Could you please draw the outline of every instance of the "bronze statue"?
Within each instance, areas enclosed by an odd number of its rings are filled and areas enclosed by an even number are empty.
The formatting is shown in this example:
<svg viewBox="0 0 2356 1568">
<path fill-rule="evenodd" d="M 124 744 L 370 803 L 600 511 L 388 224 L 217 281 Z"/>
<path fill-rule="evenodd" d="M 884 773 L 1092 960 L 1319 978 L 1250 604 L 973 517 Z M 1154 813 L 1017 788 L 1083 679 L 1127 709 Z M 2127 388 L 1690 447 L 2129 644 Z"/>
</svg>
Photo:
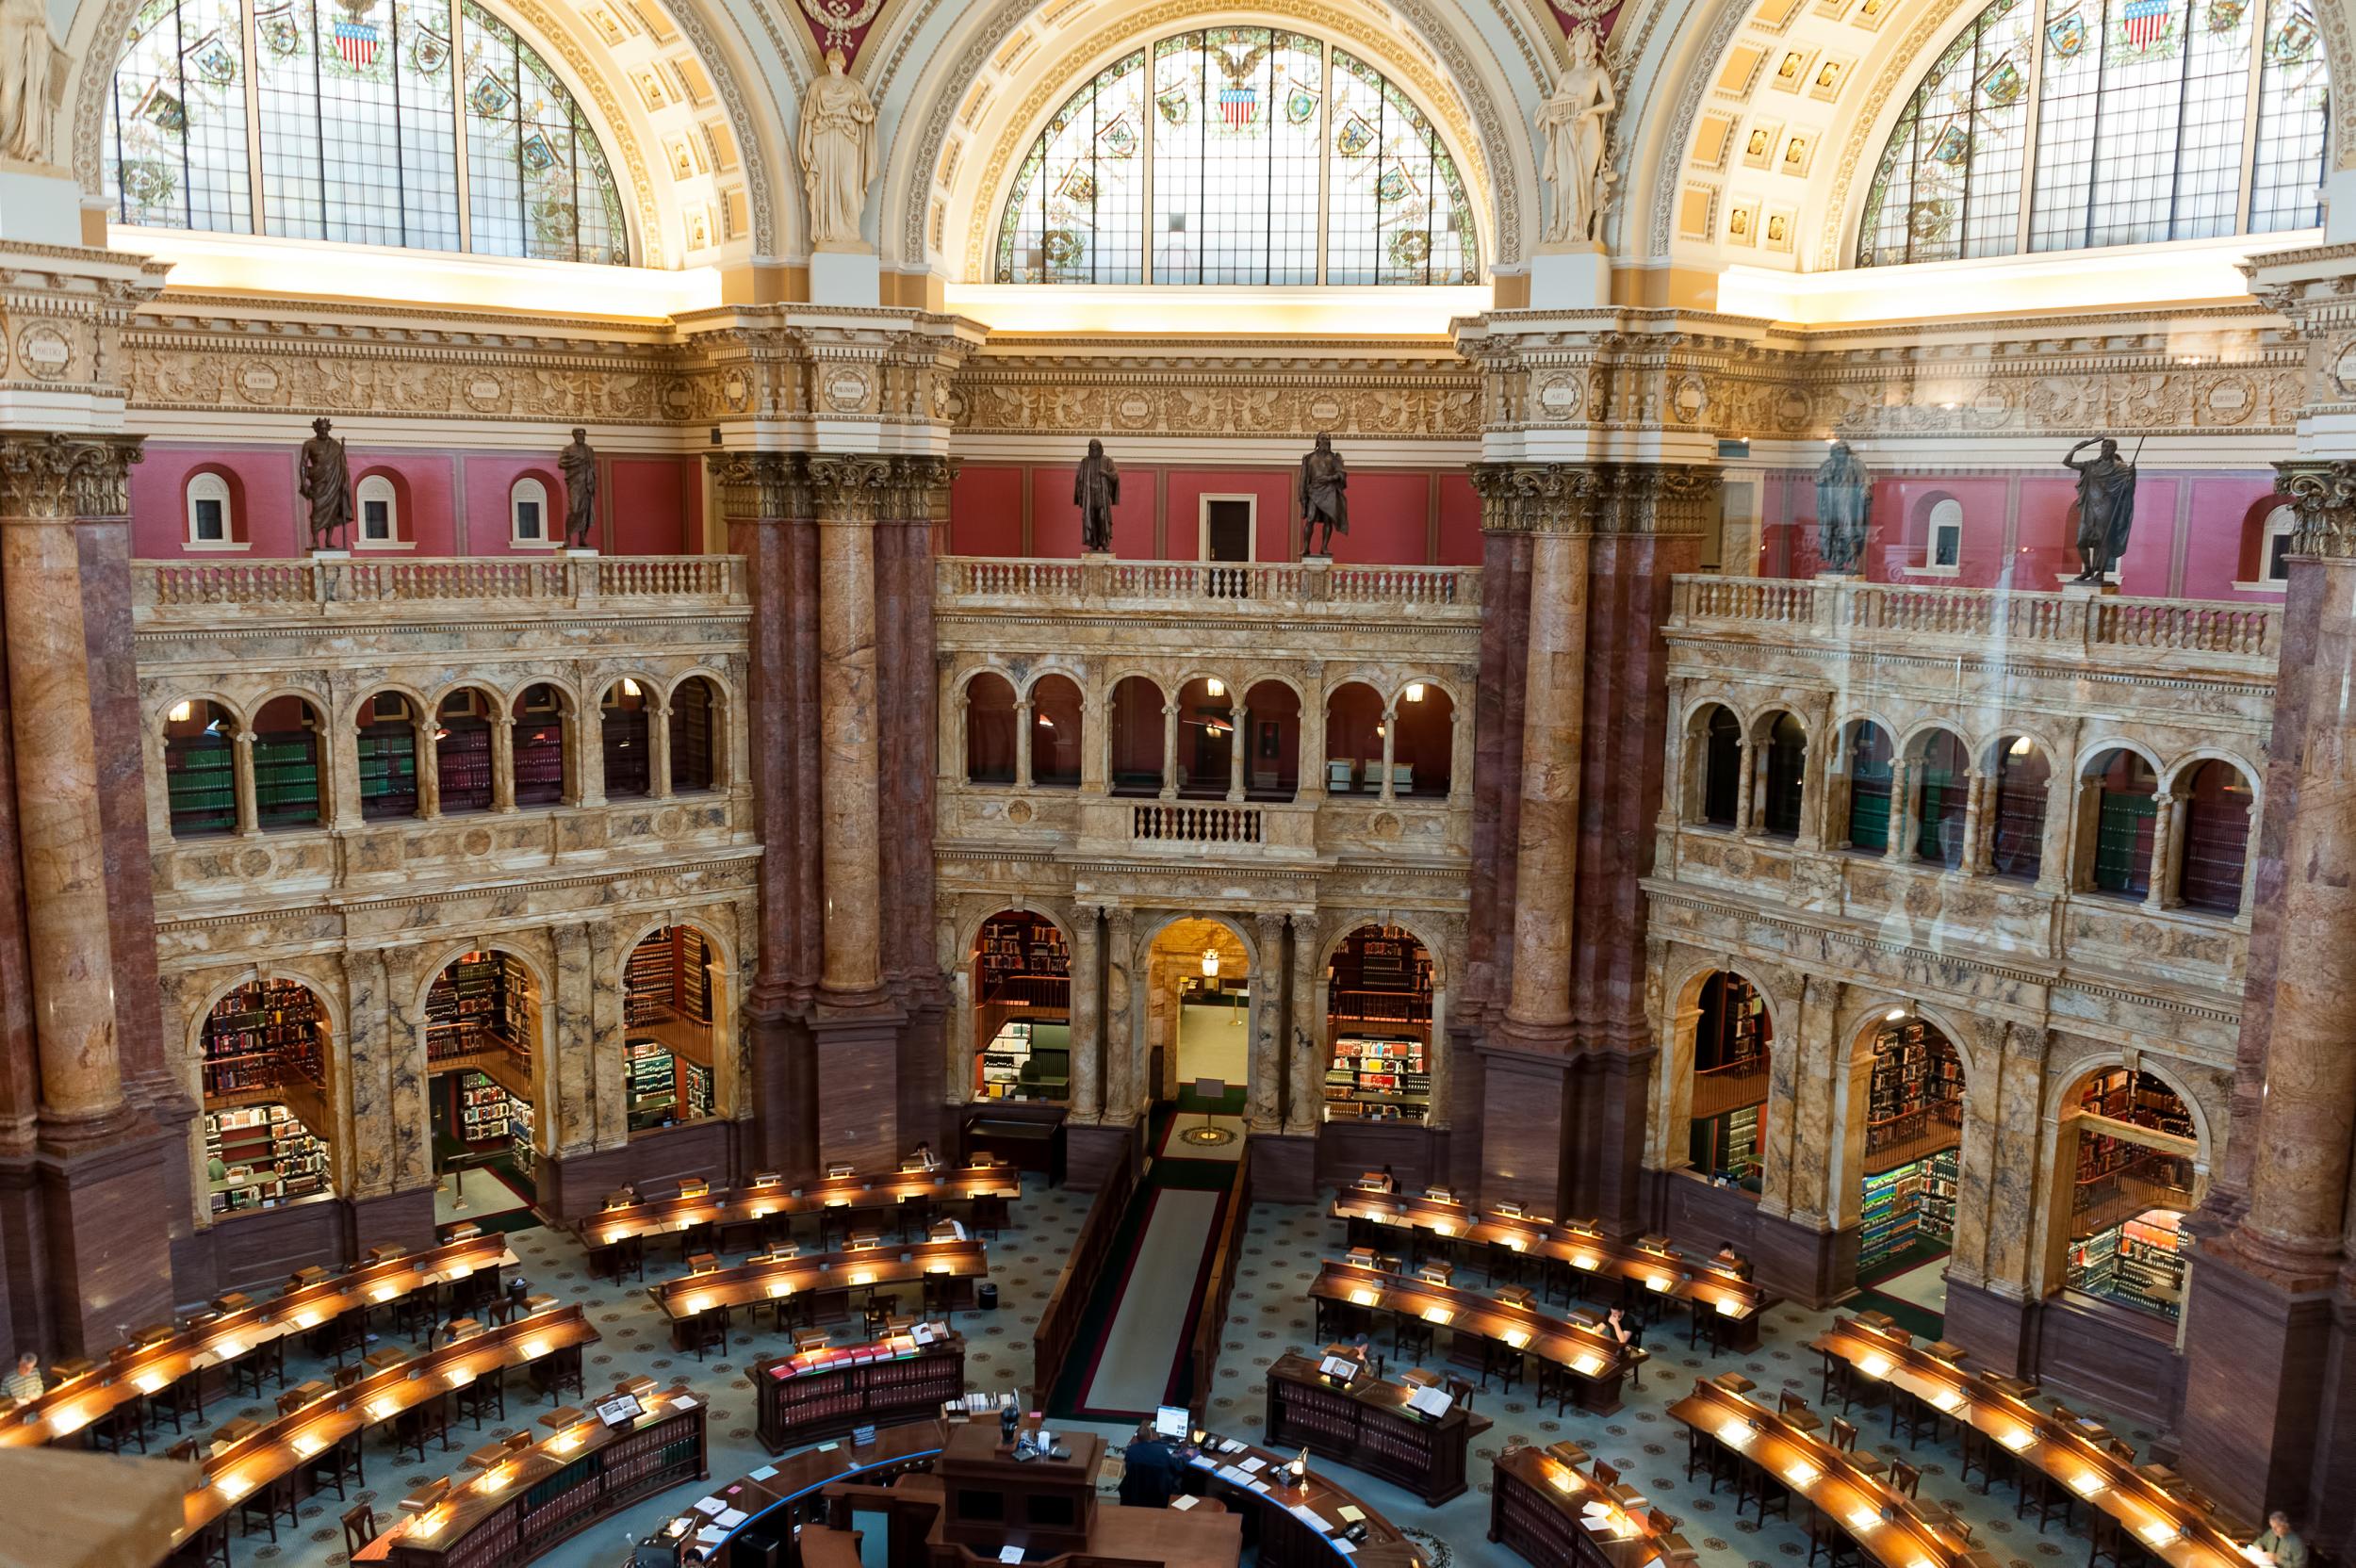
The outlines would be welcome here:
<svg viewBox="0 0 2356 1568">
<path fill-rule="evenodd" d="M 1868 539 L 1872 497 L 1872 476 L 1845 441 L 1836 441 L 1816 473 L 1815 482 L 1819 530 L 1819 551 L 1824 570 L 1839 573 L 1855 573 Z"/>
<path fill-rule="evenodd" d="M 1348 533 L 1347 474 L 1343 459 L 1333 449 L 1330 435 L 1321 432 L 1316 438 L 1315 449 L 1301 459 L 1296 485 L 1296 501 L 1303 526 L 1302 556 L 1328 556 L 1333 532 Z M 1320 521 L 1325 529 L 1316 549 L 1311 548 L 1312 534 Z"/>
<path fill-rule="evenodd" d="M 312 549 L 344 549 L 346 546 L 353 513 L 349 466 L 344 443 L 330 436 L 331 421 L 323 416 L 313 420 L 314 436 L 301 448 L 299 493 L 309 503 Z"/>
<path fill-rule="evenodd" d="M 2082 572 L 2070 580 L 2081 583 L 2100 583 L 2123 555 L 2132 525 L 2136 483 L 2135 463 L 2119 459 L 2116 441 L 2105 436 L 2080 441 L 2063 461 L 2079 475 L 2079 516 L 2076 543 L 2082 558 Z M 2099 446 L 2097 457 L 2082 460 L 2076 455 L 2089 446 Z"/>
<path fill-rule="evenodd" d="M 1114 509 L 1120 498 L 1120 473 L 1116 464 L 1104 451 L 1101 439 L 1090 438 L 1086 455 L 1075 469 L 1073 500 L 1081 511 L 1084 550 L 1103 553 L 1111 549 Z"/>
<path fill-rule="evenodd" d="M 585 439 L 585 430 L 578 427 L 571 432 L 572 443 L 560 453 L 559 462 L 566 491 L 566 536 L 569 548 L 587 549 L 595 520 L 595 506 L 598 483 L 596 456 Z"/>
</svg>

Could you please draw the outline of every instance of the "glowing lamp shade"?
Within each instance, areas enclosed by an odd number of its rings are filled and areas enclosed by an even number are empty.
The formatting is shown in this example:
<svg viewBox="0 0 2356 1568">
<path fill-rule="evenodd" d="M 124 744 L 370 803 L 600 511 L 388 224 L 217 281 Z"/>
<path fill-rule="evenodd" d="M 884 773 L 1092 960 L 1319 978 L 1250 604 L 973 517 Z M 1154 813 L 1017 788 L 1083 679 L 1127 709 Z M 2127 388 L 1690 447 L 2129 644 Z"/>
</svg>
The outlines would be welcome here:
<svg viewBox="0 0 2356 1568">
<path fill-rule="evenodd" d="M 2164 1520 L 2158 1520 L 2142 1527 L 2138 1533 L 2146 1542 L 2155 1546 L 2165 1546 L 2176 1539 L 2178 1532 L 2173 1525 Z"/>
<path fill-rule="evenodd" d="M 1746 1446 L 1752 1436 L 1752 1430 L 1744 1421 L 1730 1417 L 1718 1428 L 1718 1435 L 1726 1445 L 1739 1448 Z"/>
<path fill-rule="evenodd" d="M 1649 1290 L 1658 1293 L 1665 1293 L 1671 1289 L 1673 1282 L 1668 1276 L 1656 1274 L 1647 1277 L 1646 1285 Z"/>
<path fill-rule="evenodd" d="M 1785 1477 L 1794 1487 L 1806 1487 L 1818 1478 L 1820 1472 L 1811 1464 L 1805 1462 L 1796 1462 L 1785 1469 Z"/>
<path fill-rule="evenodd" d="M 1435 1324 L 1444 1325 L 1452 1319 L 1452 1310 L 1443 1306 L 1433 1306 L 1426 1308 L 1422 1315 L 1425 1320 Z"/>
<path fill-rule="evenodd" d="M 2012 1451 L 2019 1452 L 2027 1449 L 2034 1443 L 2034 1434 L 2027 1427 L 2020 1427 L 2006 1432 L 2001 1440 Z"/>
<path fill-rule="evenodd" d="M 1582 1375 L 1592 1377 L 1601 1371 L 1603 1364 L 1599 1358 L 1593 1355 L 1582 1355 L 1574 1362 L 1574 1369 Z"/>
<path fill-rule="evenodd" d="M 1351 1291 L 1350 1298 L 1353 1304 L 1361 1306 L 1373 1306 L 1380 1300 L 1379 1293 L 1370 1289 L 1360 1288 Z"/>
<path fill-rule="evenodd" d="M 1599 1265 L 1598 1255 L 1592 1253 L 1579 1253 L 1573 1256 L 1570 1260 L 1575 1266 L 1584 1271 L 1594 1271 Z"/>
<path fill-rule="evenodd" d="M 143 1394 L 152 1395 L 157 1392 L 166 1385 L 167 1380 L 161 1372 L 150 1371 L 139 1376 L 135 1381 L 135 1386 Z"/>
<path fill-rule="evenodd" d="M 1204 948 L 1200 962 L 1201 972 L 1205 978 L 1217 978 L 1220 972 L 1220 958 L 1215 948 Z"/>
<path fill-rule="evenodd" d="M 1519 1329 L 1509 1329 L 1504 1331 L 1503 1337 L 1510 1347 L 1517 1350 L 1526 1348 L 1531 1338 L 1528 1332 Z"/>
<path fill-rule="evenodd" d="M 1729 1317 L 1740 1316 L 1742 1311 L 1742 1303 L 1737 1298 L 1728 1297 L 1719 1298 L 1715 1304 L 1715 1311 L 1720 1315 Z"/>
<path fill-rule="evenodd" d="M 1872 1528 L 1879 1523 L 1878 1516 L 1871 1507 L 1860 1506 L 1849 1511 L 1846 1517 L 1849 1526 L 1855 1530 L 1864 1530 Z"/>
<path fill-rule="evenodd" d="M 1566 1493 L 1572 1493 L 1581 1489 L 1583 1481 L 1577 1472 L 1566 1468 L 1554 1470 L 1550 1477 L 1551 1483 L 1557 1490 Z"/>
<path fill-rule="evenodd" d="M 2090 1497 L 2102 1489 L 2105 1483 L 2099 1475 L 2091 1471 L 2084 1471 L 2073 1478 L 2070 1483 L 2073 1489 L 2082 1495 Z"/>
<path fill-rule="evenodd" d="M 1861 1359 L 1857 1364 L 1858 1370 L 1874 1379 L 1885 1379 L 1892 1369 L 1892 1364 L 1888 1358 L 1878 1354 L 1871 1354 Z"/>
<path fill-rule="evenodd" d="M 578 1429 L 569 1429 L 548 1443 L 550 1451 L 557 1454 L 569 1454 L 581 1446 L 582 1440 Z"/>
<path fill-rule="evenodd" d="M 89 1423 L 91 1415 L 88 1410 L 78 1404 L 64 1407 L 54 1413 L 49 1419 L 50 1425 L 55 1434 L 65 1435 L 79 1430 Z"/>
<path fill-rule="evenodd" d="M 548 1341 L 543 1337 L 536 1336 L 523 1343 L 521 1350 L 524 1357 L 529 1360 L 535 1360 L 547 1353 L 548 1347 Z"/>
<path fill-rule="evenodd" d="M 708 1310 L 713 1304 L 710 1296 L 698 1296 L 688 1300 L 685 1304 L 685 1310 L 691 1315 L 698 1315 Z"/>
<path fill-rule="evenodd" d="M 411 1524 L 409 1533 L 422 1539 L 429 1539 L 440 1533 L 447 1519 L 446 1510 L 438 1507 L 419 1516 Z"/>
</svg>

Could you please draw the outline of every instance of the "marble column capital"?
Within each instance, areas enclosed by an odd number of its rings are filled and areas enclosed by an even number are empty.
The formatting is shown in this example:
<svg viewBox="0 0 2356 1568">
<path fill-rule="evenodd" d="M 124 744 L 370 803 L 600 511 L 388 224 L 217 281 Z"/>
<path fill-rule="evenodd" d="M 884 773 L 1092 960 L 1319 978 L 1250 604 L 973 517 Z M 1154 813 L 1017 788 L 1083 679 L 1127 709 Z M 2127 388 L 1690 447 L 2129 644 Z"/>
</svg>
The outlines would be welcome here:
<svg viewBox="0 0 2356 1568">
<path fill-rule="evenodd" d="M 141 436 L 82 436 L 55 432 L 0 432 L 0 522 L 70 521 L 79 518 L 127 516 L 127 468 L 141 459 Z"/>
<path fill-rule="evenodd" d="M 1482 529 L 1491 532 L 1659 535 L 1703 533 L 1709 524 L 1720 480 L 1715 468 L 1695 465 L 1632 463 L 1497 463 L 1473 466 L 1472 483 L 1482 501 Z"/>
<path fill-rule="evenodd" d="M 2288 497 L 2296 517 L 2291 545 L 2292 554 L 2341 560 L 2356 558 L 2356 460 L 2339 459 L 2322 462 L 2299 461 L 2278 463 L 2279 489 Z"/>
<path fill-rule="evenodd" d="M 784 452 L 730 452 L 707 454 L 707 466 L 715 482 L 721 514 L 728 521 L 772 522 L 810 517 L 813 508 L 807 470 L 802 454 Z"/>
</svg>

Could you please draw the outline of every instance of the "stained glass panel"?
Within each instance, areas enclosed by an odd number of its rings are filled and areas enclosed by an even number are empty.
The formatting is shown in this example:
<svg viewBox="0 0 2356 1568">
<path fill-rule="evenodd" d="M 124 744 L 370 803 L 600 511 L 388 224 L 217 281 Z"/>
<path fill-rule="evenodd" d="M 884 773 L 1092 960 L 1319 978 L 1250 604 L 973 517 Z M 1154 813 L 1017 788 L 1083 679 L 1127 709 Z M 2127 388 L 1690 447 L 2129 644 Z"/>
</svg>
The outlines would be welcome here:
<svg viewBox="0 0 2356 1568">
<path fill-rule="evenodd" d="M 1140 51 L 1112 62 L 1051 119 L 1018 174 L 1001 227 L 996 276 L 998 282 L 1135 284 L 1141 280 L 1145 130 L 1145 55 Z"/>
<path fill-rule="evenodd" d="M 1460 174 L 1426 115 L 1370 66 L 1315 40 L 1277 28 L 1232 26 L 1176 34 L 1110 64 L 1051 116 L 1014 178 L 1000 224 L 994 277 L 1002 283 L 1131 283 L 1292 286 L 1350 282 L 1401 284 L 1474 282 L 1479 274 L 1470 205 Z M 1142 186 L 1151 167 L 1151 203 Z"/>
<path fill-rule="evenodd" d="M 2018 250 L 2023 164 L 2033 164 L 2027 249 L 2048 251 L 2223 236 L 2242 230 L 2244 179 L 2250 190 L 2246 227 L 2261 232 L 2315 224 L 2329 97 L 2309 0 L 2047 0 L 2038 37 L 2031 0 L 1996 0 L 1940 55 L 1894 126 L 1866 201 L 1857 253 L 1859 266 L 2009 253 Z M 2037 144 L 2032 158 L 2022 149 L 2033 97 Z"/>
<path fill-rule="evenodd" d="M 237 0 L 150 0 L 136 16 L 114 78 L 108 111 L 106 188 L 117 204 L 117 218 L 126 223 L 244 233 L 252 227 L 242 14 Z"/>
<path fill-rule="evenodd" d="M 463 249 L 550 258 L 627 262 L 627 224 L 609 164 L 586 118 L 546 62 L 499 20 L 469 2 L 457 19 L 449 0 L 255 0 L 250 24 L 235 0 L 154 0 L 136 19 L 115 75 L 105 180 L 123 221 L 425 249 Z M 458 90 L 467 90 L 470 210 L 458 211 Z M 258 212 L 248 187 L 256 158 L 263 181 Z M 465 37 L 464 70 L 454 53 Z"/>
</svg>

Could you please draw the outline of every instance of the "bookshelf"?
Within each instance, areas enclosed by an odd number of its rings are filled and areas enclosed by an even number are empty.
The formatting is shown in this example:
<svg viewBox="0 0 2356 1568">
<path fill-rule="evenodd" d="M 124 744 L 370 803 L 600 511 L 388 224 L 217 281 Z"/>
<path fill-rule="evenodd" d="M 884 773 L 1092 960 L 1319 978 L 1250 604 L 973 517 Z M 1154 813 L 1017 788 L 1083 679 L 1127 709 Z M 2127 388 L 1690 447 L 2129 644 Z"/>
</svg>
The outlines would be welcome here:
<svg viewBox="0 0 2356 1568">
<path fill-rule="evenodd" d="M 379 718 L 359 729 L 357 738 L 358 783 L 362 818 L 369 821 L 414 817 L 417 808 L 417 739 L 404 709 L 399 719 Z"/>
<path fill-rule="evenodd" d="M 564 730 L 559 700 L 553 689 L 541 683 L 525 689 L 512 732 L 515 805 L 525 808 L 554 805 L 562 801 L 565 785 Z"/>
<path fill-rule="evenodd" d="M 472 953 L 457 958 L 429 990 L 427 1001 L 427 1053 L 430 1065 L 503 1048 L 522 1050 L 531 1037 L 520 1027 L 509 984 L 507 963 L 498 955 Z"/>
<path fill-rule="evenodd" d="M 258 732 L 252 748 L 257 825 L 266 830 L 318 825 L 321 812 L 318 737 L 307 708 L 302 708 L 303 721 L 299 728 Z"/>
<path fill-rule="evenodd" d="M 206 1104 L 237 1103 L 255 1095 L 271 1096 L 291 1084 L 323 1087 L 325 1066 L 325 1020 L 320 1002 L 306 987 L 291 981 L 272 980 L 237 987 L 215 1003 L 200 1037 L 204 1090 Z"/>
<path fill-rule="evenodd" d="M 979 1093 L 982 1099 L 1059 1101 L 1069 1096 L 1070 1036 L 1068 1021 L 1025 1019 L 1006 1021 L 981 1053 Z"/>
<path fill-rule="evenodd" d="M 945 1401 L 961 1398 L 965 1392 L 963 1339 L 941 1325 L 927 1324 L 923 1347 L 905 1336 L 864 1345 L 838 1347 L 756 1361 L 748 1377 L 758 1391 L 757 1429 L 762 1446 L 772 1454 L 852 1432 L 860 1426 L 888 1426 L 935 1415 Z"/>
<path fill-rule="evenodd" d="M 1033 1005 L 1069 1006 L 1070 956 L 1061 932 L 1051 923 L 1034 916 L 1015 914 L 993 917 L 985 923 L 976 942 L 976 963 L 981 985 L 978 1002 Z"/>
<path fill-rule="evenodd" d="M 711 789 L 715 776 L 711 696 L 701 677 L 685 681 L 673 695 L 669 722 L 671 786 L 676 792 Z"/>
<path fill-rule="evenodd" d="M 1964 1086 L 1960 1060 L 1942 1035 L 1918 1019 L 1889 1023 L 1877 1035 L 1869 1086 L 1866 1147 L 1869 1169 L 1876 1153 L 1895 1156 L 1888 1163 L 1930 1153 L 1940 1140 L 1958 1140 Z"/>
<path fill-rule="evenodd" d="M 285 1103 L 268 1102 L 204 1112 L 204 1132 L 208 1167 L 222 1173 L 208 1176 L 210 1212 L 217 1215 L 246 1208 L 264 1207 L 325 1191 L 331 1182 L 326 1145 Z"/>
<path fill-rule="evenodd" d="M 226 735 L 207 731 L 186 737 L 170 737 L 166 744 L 167 794 L 171 831 L 175 839 L 233 832 L 237 825 L 237 811 L 234 744 Z"/>
<path fill-rule="evenodd" d="M 444 814 L 486 810 L 493 805 L 491 730 L 485 720 L 470 715 L 452 715 L 446 712 L 436 747 L 435 761 L 440 808 Z"/>
<path fill-rule="evenodd" d="M 1690 1125 L 1689 1161 L 1693 1170 L 1710 1176 L 1727 1175 L 1741 1181 L 1752 1178 L 1760 1168 L 1759 1146 L 1764 1104 L 1752 1104 L 1713 1116 L 1694 1119 Z"/>
<path fill-rule="evenodd" d="M 601 711 L 600 730 L 605 792 L 612 799 L 644 797 L 651 792 L 648 716 L 641 698 L 624 694 L 618 682 L 608 694 Z"/>
<path fill-rule="evenodd" d="M 1913 1245 L 1943 1247 L 1953 1243 L 1958 1152 L 1951 1149 L 1867 1178 L 1861 1214 L 1858 1268 L 1861 1277 Z"/>
<path fill-rule="evenodd" d="M 2066 1276 L 2069 1287 L 2106 1299 L 2115 1300 L 2173 1321 L 2180 1314 L 2184 1269 L 2180 1231 L 2182 1216 L 2173 1210 L 2151 1209 L 2071 1244 Z"/>
<path fill-rule="evenodd" d="M 1327 1120 L 1380 1120 L 1422 1121 L 1429 1114 L 1431 1079 L 1428 1048 L 1421 1038 L 1347 1034 L 1337 1037 L 1324 1084 L 1325 1115 Z"/>
<path fill-rule="evenodd" d="M 1432 964 L 1428 953 L 1412 935 L 1399 927 L 1365 927 L 1345 939 L 1329 966 L 1328 1012 L 1333 1022 L 1392 1026 L 1376 1032 L 1412 1037 L 1428 1045 L 1432 1015 Z"/>
</svg>

